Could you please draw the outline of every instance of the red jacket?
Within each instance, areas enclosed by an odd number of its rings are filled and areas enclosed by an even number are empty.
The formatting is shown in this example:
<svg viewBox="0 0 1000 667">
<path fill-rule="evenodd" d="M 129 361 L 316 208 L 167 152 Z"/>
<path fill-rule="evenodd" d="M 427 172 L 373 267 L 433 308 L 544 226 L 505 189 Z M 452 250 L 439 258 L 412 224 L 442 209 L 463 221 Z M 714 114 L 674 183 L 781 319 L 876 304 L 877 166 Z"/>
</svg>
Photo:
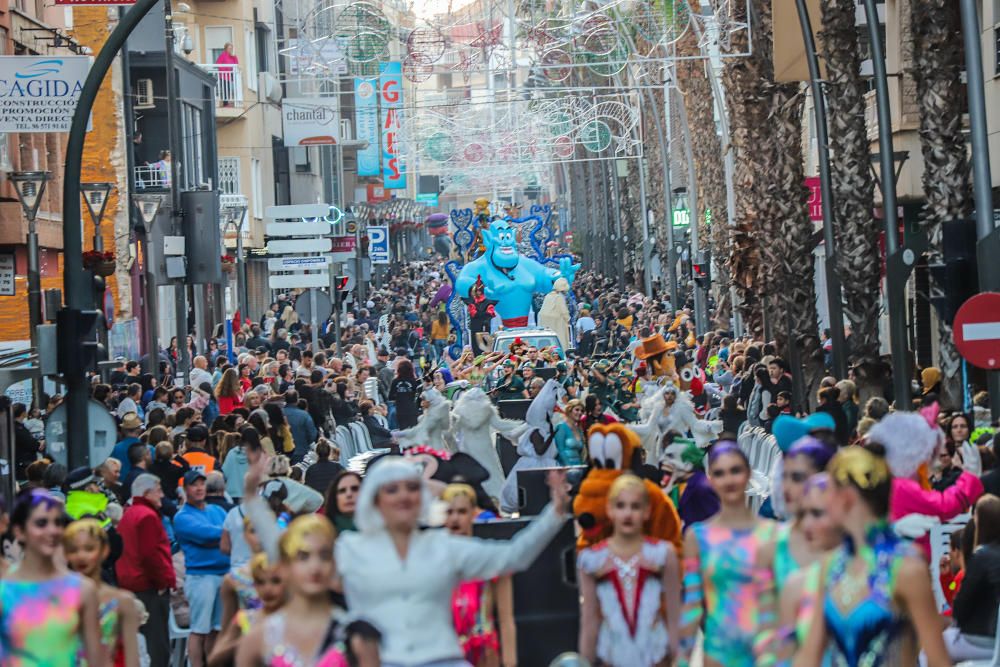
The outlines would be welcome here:
<svg viewBox="0 0 1000 667">
<path fill-rule="evenodd" d="M 169 541 L 159 511 L 143 497 L 133 497 L 131 506 L 126 509 L 118 526 L 118 531 L 124 544 L 122 554 L 115 564 L 118 584 L 121 588 L 134 592 L 169 589 L 175 587 L 175 574 L 172 561 Z"/>
</svg>

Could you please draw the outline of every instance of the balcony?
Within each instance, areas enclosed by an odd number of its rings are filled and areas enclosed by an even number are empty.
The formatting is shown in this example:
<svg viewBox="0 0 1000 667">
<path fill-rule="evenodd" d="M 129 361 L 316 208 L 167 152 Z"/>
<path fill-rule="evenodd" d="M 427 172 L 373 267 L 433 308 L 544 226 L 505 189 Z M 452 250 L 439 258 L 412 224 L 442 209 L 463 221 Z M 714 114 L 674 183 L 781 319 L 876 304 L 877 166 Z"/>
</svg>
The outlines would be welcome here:
<svg viewBox="0 0 1000 667">
<path fill-rule="evenodd" d="M 243 208 L 245 216 L 241 232 L 242 240 L 245 245 L 250 243 L 250 218 L 246 209 L 248 205 L 248 200 L 246 196 L 241 194 L 228 194 L 224 193 L 220 195 L 220 223 L 224 246 L 228 249 L 236 249 L 236 230 L 233 224 L 227 223 L 227 208 Z"/>
<path fill-rule="evenodd" d="M 156 163 L 157 164 L 141 165 L 134 167 L 134 179 L 135 189 L 139 191 L 152 190 L 164 191 L 169 189 L 170 183 L 170 176 L 169 167 Z"/>
<path fill-rule="evenodd" d="M 244 106 L 242 72 L 240 66 L 233 64 L 199 64 L 199 67 L 211 75 L 215 81 L 215 105 L 217 118 L 234 118 L 242 115 Z"/>
</svg>

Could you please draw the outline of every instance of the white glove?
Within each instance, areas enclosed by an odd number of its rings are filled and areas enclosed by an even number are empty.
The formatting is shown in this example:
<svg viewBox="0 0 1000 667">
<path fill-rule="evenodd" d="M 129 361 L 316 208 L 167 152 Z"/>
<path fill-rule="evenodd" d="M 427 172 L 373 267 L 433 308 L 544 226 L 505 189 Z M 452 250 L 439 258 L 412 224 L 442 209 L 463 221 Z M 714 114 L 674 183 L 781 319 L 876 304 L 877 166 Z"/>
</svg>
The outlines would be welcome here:
<svg viewBox="0 0 1000 667">
<path fill-rule="evenodd" d="M 967 472 L 978 477 L 982 474 L 982 462 L 980 453 L 978 447 L 965 440 L 961 447 L 962 468 Z"/>
<path fill-rule="evenodd" d="M 899 537 L 910 539 L 918 539 L 929 533 L 932 527 L 940 524 L 940 520 L 936 517 L 918 514 L 909 514 L 891 524 L 894 531 Z"/>
</svg>

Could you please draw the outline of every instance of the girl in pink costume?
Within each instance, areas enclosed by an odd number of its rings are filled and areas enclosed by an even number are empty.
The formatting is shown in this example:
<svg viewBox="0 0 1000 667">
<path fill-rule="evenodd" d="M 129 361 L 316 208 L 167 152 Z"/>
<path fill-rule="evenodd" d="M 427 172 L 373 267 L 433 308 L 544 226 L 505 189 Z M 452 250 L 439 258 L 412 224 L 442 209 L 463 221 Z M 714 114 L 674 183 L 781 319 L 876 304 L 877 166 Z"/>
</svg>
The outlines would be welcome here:
<svg viewBox="0 0 1000 667">
<path fill-rule="evenodd" d="M 926 482 L 926 466 L 936 455 L 944 440 L 944 434 L 937 425 L 939 407 L 936 403 L 916 413 L 895 412 L 886 416 L 868 432 L 868 440 L 882 445 L 886 451 L 886 460 L 893 476 L 889 520 L 894 522 L 913 514 L 935 517 L 945 522 L 969 510 L 983 492 L 982 482 L 973 474 L 964 471 L 952 486 L 941 492 L 931 489 Z M 915 541 L 929 561 L 930 557 L 929 538 L 925 535 Z"/>
<path fill-rule="evenodd" d="M 23 547 L 23 559 L 0 583 L 0 663 L 5 667 L 25 667 L 41 665 L 48 667 L 69 667 L 77 665 L 81 655 L 91 665 L 110 664 L 100 640 L 98 598 L 97 588 L 93 581 L 66 569 L 57 558 L 61 548 L 66 517 L 64 503 L 45 490 L 33 489 L 20 494 L 9 517 L 15 537 Z"/>
<path fill-rule="evenodd" d="M 607 512 L 613 529 L 611 537 L 581 552 L 578 561 L 582 606 L 580 641 L 580 654 L 593 664 L 602 664 L 611 667 L 651 667 L 669 664 L 669 658 L 678 656 L 681 599 L 679 558 L 670 542 L 643 537 L 642 527 L 649 514 L 650 500 L 644 484 L 635 475 L 625 474 L 614 481 L 609 491 Z"/>
</svg>

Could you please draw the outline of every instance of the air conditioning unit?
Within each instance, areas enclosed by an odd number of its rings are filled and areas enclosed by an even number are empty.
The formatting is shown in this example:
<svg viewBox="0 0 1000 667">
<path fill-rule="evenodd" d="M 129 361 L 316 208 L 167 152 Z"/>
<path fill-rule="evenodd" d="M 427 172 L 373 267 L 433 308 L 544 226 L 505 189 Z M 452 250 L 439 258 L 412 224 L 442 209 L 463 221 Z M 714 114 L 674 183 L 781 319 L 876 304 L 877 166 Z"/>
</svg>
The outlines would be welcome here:
<svg viewBox="0 0 1000 667">
<path fill-rule="evenodd" d="M 151 109 L 155 108 L 155 103 L 153 85 L 152 79 L 148 78 L 136 80 L 135 99 L 135 109 Z"/>
<path fill-rule="evenodd" d="M 281 84 L 275 76 L 268 71 L 258 73 L 258 90 L 261 97 L 272 103 L 279 103 L 283 96 Z"/>
<path fill-rule="evenodd" d="M 352 124 L 350 119 L 341 119 L 340 123 L 341 141 L 353 141 L 354 138 Z"/>
</svg>

